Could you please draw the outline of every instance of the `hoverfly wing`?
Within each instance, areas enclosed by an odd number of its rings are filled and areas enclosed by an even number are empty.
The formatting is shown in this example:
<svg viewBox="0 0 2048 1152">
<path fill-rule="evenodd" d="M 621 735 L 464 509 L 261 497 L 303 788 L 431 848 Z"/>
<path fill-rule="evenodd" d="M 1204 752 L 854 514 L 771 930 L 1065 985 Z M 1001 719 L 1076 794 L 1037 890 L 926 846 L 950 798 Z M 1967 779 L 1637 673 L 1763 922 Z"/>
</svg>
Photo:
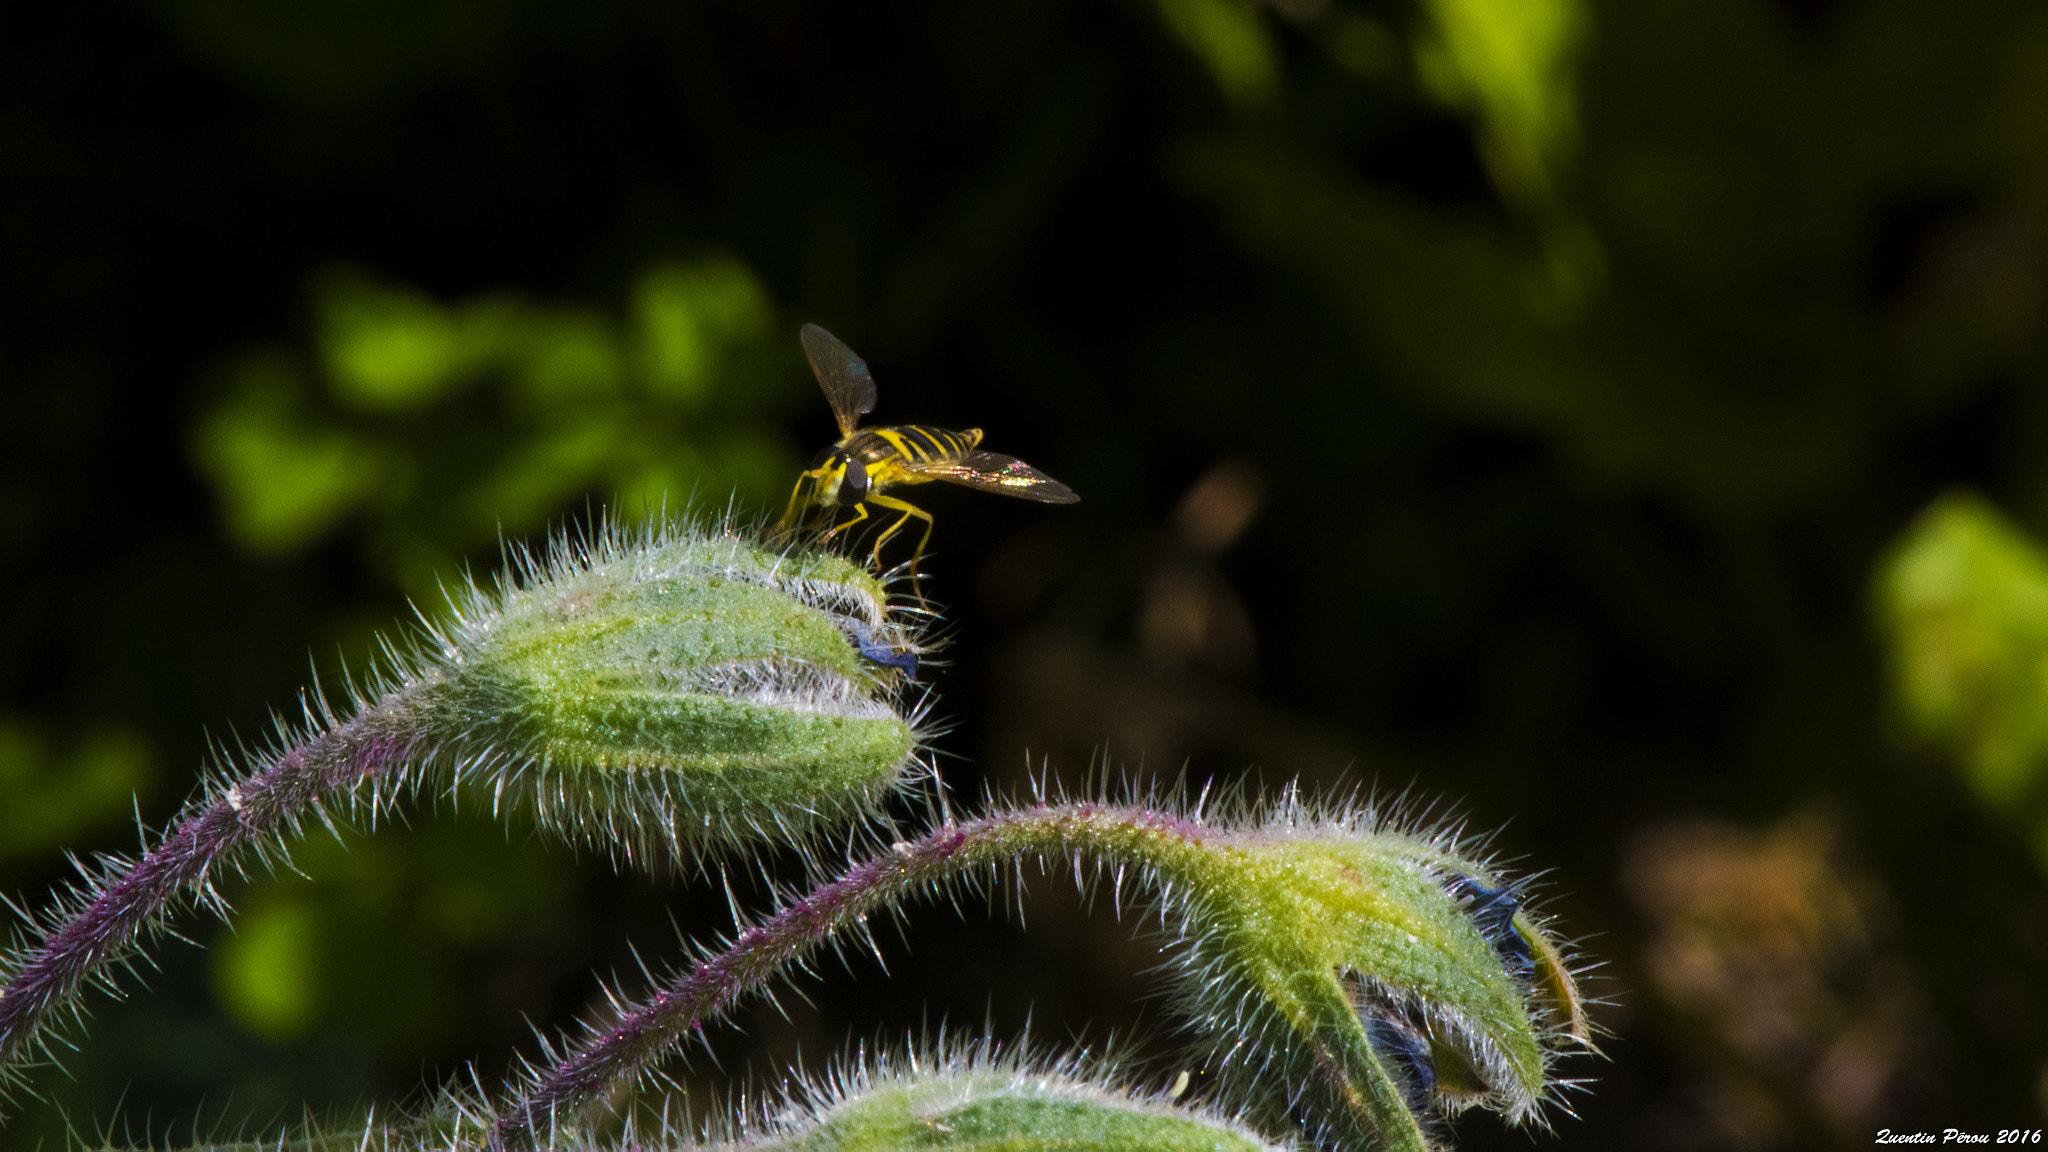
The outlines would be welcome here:
<svg viewBox="0 0 2048 1152">
<path fill-rule="evenodd" d="M 1043 503 L 1068 504 L 1079 502 L 1079 498 L 1072 490 L 1017 458 L 984 451 L 969 451 L 951 459 L 917 463 L 905 469 L 913 474 L 980 490 Z"/>
<path fill-rule="evenodd" d="M 810 364 L 832 408 L 843 438 L 853 436 L 861 415 L 873 410 L 877 394 L 876 386 L 865 362 L 834 336 L 816 324 L 805 324 L 801 330 L 800 338 Z"/>
</svg>

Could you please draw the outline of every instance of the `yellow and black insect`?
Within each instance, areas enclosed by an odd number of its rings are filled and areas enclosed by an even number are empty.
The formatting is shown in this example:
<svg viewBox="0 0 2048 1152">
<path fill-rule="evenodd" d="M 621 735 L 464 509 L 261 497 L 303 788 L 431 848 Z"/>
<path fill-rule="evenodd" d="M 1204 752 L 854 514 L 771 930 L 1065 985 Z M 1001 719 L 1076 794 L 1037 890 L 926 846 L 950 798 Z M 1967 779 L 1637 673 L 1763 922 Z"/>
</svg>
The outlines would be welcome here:
<svg viewBox="0 0 2048 1152">
<path fill-rule="evenodd" d="M 826 330 L 807 323 L 800 336 L 809 361 L 834 412 L 842 439 L 819 453 L 800 476 L 777 531 L 794 530 L 811 507 L 853 508 L 856 515 L 826 532 L 827 539 L 869 518 L 870 505 L 901 513 L 874 543 L 873 561 L 879 569 L 881 547 L 914 517 L 925 521 L 925 530 L 911 561 L 913 574 L 932 532 L 933 520 L 928 512 L 886 493 L 886 489 L 938 480 L 1043 503 L 1070 504 L 1080 499 L 1070 489 L 1014 457 L 977 450 L 983 430 L 952 431 L 928 426 L 908 425 L 858 430 L 859 417 L 873 410 L 877 390 L 866 363 Z"/>
</svg>

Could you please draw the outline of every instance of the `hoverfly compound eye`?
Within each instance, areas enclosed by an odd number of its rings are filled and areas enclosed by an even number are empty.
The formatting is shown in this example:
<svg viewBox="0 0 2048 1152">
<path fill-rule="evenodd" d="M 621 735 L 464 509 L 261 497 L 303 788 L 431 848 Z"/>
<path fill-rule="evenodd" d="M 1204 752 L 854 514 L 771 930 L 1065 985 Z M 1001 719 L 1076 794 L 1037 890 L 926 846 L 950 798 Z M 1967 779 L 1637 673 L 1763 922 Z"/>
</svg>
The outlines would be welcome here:
<svg viewBox="0 0 2048 1152">
<path fill-rule="evenodd" d="M 848 506 L 859 504 L 867 495 L 870 483 L 869 474 L 864 464 L 856 459 L 848 459 L 838 488 L 837 499 L 841 505 Z"/>
<path fill-rule="evenodd" d="M 839 445 L 828 445 L 815 454 L 807 466 L 808 470 L 814 471 L 821 468 L 839 452 Z"/>
</svg>

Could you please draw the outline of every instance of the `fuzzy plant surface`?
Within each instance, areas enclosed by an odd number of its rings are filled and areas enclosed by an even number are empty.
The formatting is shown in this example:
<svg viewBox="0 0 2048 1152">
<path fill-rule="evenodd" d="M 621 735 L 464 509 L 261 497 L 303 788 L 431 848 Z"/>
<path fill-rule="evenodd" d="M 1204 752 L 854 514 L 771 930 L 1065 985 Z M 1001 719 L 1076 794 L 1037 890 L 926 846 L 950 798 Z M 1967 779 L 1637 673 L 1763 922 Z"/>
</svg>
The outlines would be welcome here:
<svg viewBox="0 0 2048 1152">
<path fill-rule="evenodd" d="M 1288 1152 L 1296 1143 L 1264 1137 L 1240 1117 L 1181 1097 L 1177 1088 L 1151 1092 L 1124 1086 L 1128 1078 L 1117 1059 L 1077 1052 L 1056 1060 L 1032 1059 L 985 1041 L 941 1041 L 837 1063 L 820 1079 L 798 1077 L 755 1105 L 742 1101 L 698 1131 L 683 1131 L 665 1119 L 652 1131 L 627 1130 L 601 1141 L 569 1140 L 552 1146 L 571 1152 L 873 1152 L 916 1149 L 937 1152 L 1058 1152 L 1080 1148 L 1125 1152 Z M 446 1152 L 475 1147 L 482 1134 L 470 1102 L 450 1096 L 426 1119 L 304 1128 L 298 1134 L 273 1141 L 218 1141 L 192 1146 L 209 1152 Z"/>
<path fill-rule="evenodd" d="M 514 559 L 489 589 L 468 585 L 340 709 L 310 693 L 301 724 L 280 726 L 269 750 L 215 766 L 214 779 L 138 860 L 96 860 L 79 889 L 27 933 L 0 985 L 0 1059 L 15 1078 L 92 983 L 105 985 L 173 913 L 194 903 L 229 913 L 214 884 L 224 869 L 278 862 L 308 820 L 369 819 L 424 788 L 533 815 L 542 829 L 634 868 L 682 862 L 746 867 L 760 841 L 799 845 L 818 876 L 823 832 L 874 821 L 845 851 L 879 850 L 799 890 L 636 1000 L 614 992 L 610 1017 L 526 1063 L 497 1093 L 448 1094 L 422 1118 L 307 1128 L 266 1147 L 482 1150 L 769 1149 L 1210 1149 L 1233 1152 L 1292 1147 L 1425 1152 L 1446 1146 L 1445 1117 L 1475 1106 L 1539 1125 L 1567 1087 L 1558 1058 L 1593 1046 L 1573 956 L 1529 903 L 1529 890 L 1450 827 L 1364 802 L 1309 802 L 1291 787 L 1276 798 L 1073 800 L 1046 796 L 957 820 L 934 789 L 934 825 L 914 839 L 887 842 L 881 801 L 924 776 L 927 699 L 913 688 L 923 614 L 892 610 L 879 578 L 837 556 L 801 545 L 783 549 L 732 529 L 657 524 L 630 532 L 608 527 Z M 985 1039 L 855 1064 L 758 1115 L 738 1111 L 708 1133 L 633 1133 L 637 1110 L 679 1115 L 688 1102 L 647 1094 L 649 1074 L 748 996 L 765 993 L 824 946 L 873 945 L 872 920 L 933 898 L 958 900 L 1033 869 L 1067 871 L 1158 927 L 1168 992 L 1196 1038 L 1188 1064 L 1215 1074 L 1212 1104 L 1134 1092 L 1102 1061 L 1037 1064 L 1000 1055 Z"/>
<path fill-rule="evenodd" d="M 1267 1140 L 1236 1116 L 1176 1101 L 1173 1092 L 1143 1093 L 1120 1088 L 1114 1062 L 1074 1057 L 1045 1066 L 1001 1054 L 985 1043 L 860 1062 L 830 1075 L 820 1084 L 800 1082 L 767 1117 L 749 1127 L 743 1123 L 708 1146 L 723 1152 L 853 1152 L 872 1149 L 928 1149 L 932 1152 L 1049 1152 L 1077 1148 L 1209 1152 L 1276 1152 L 1293 1142 Z"/>
<path fill-rule="evenodd" d="M 485 799 L 502 812 L 528 807 L 542 828 L 636 866 L 705 858 L 760 837 L 803 843 L 821 830 L 859 820 L 921 772 L 922 706 L 908 697 L 905 667 L 921 648 L 915 616 L 892 612 L 879 579 L 828 552 L 772 547 L 732 526 L 661 521 L 639 528 L 601 526 L 585 537 L 560 536 L 542 553 L 517 552 L 491 586 L 464 585 L 452 598 L 451 611 L 403 645 L 386 643 L 383 663 L 341 708 L 309 691 L 298 723 L 280 722 L 266 749 L 216 763 L 205 786 L 139 858 L 99 857 L 82 865 L 83 879 L 22 930 L 0 981 L 0 1068 L 11 1083 L 51 1046 L 48 1024 L 80 1018 L 82 993 L 95 984 L 116 992 L 115 977 L 173 914 L 193 904 L 229 915 L 216 883 L 225 870 L 276 864 L 309 821 L 374 818 L 422 786 Z"/>
<path fill-rule="evenodd" d="M 1516 1123 L 1537 1122 L 1571 1082 L 1555 1074 L 1558 1055 L 1593 1046 L 1572 957 L 1526 904 L 1526 891 L 1444 827 L 1415 827 L 1368 804 L 1311 804 L 1290 789 L 1272 803 L 1166 805 L 1044 801 L 938 827 L 915 841 L 901 842 L 798 897 L 637 1002 L 624 1000 L 616 1017 L 534 1064 L 503 1093 L 491 1144 L 509 1149 L 586 1141 L 605 1125 L 601 1106 L 720 1016 L 827 945 L 865 938 L 877 913 L 898 912 L 918 897 L 958 897 L 1032 864 L 1068 864 L 1084 890 L 1105 881 L 1119 910 L 1132 900 L 1165 931 L 1172 993 L 1200 1038 L 1200 1056 L 1219 1076 L 1224 1100 L 1273 1134 L 1301 1133 L 1327 1147 L 1418 1151 L 1442 1146 L 1441 1116 L 1480 1105 Z"/>
</svg>

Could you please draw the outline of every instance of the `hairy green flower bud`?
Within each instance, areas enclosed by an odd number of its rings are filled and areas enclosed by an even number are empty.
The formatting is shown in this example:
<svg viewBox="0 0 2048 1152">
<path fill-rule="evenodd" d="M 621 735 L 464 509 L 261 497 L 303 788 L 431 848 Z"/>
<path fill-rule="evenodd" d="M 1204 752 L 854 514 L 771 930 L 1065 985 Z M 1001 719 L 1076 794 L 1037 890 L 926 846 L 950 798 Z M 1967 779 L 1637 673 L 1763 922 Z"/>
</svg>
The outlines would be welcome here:
<svg viewBox="0 0 2048 1152">
<path fill-rule="evenodd" d="M 916 719 L 900 707 L 902 672 L 862 654 L 875 648 L 916 650 L 915 638 L 891 620 L 883 587 L 872 574 L 829 553 L 778 553 L 737 535 L 659 530 L 637 539 L 607 534 L 586 550 L 558 546 L 546 562 L 526 562 L 520 579 L 493 594 L 477 594 L 441 639 L 446 677 L 439 704 L 467 751 L 461 775 L 499 797 L 530 800 L 543 825 L 630 857 L 706 848 L 757 835 L 796 836 L 821 823 L 855 818 L 900 784 L 919 744 Z"/>
<path fill-rule="evenodd" d="M 1279 1102 L 1270 1086 L 1281 1081 L 1313 1129 L 1339 1146 L 1419 1149 L 1432 1146 L 1435 1114 L 1483 1105 L 1515 1123 L 1531 1117 L 1555 1085 L 1549 1067 L 1558 1048 L 1590 1039 L 1582 1002 L 1562 951 L 1522 907 L 1522 893 L 1443 837 L 1404 831 L 1368 809 L 1316 813 L 1289 798 L 1237 836 L 1189 841 L 1162 852 L 1157 868 L 1197 932 L 1179 983 L 1179 1000 L 1210 1038 L 1231 1091 L 1251 1107 Z"/>
<path fill-rule="evenodd" d="M 912 897 L 1018 869 L 1024 860 L 1071 860 L 1085 885 L 1087 864 L 1112 877 L 1119 907 L 1128 888 L 1151 892 L 1159 920 L 1184 947 L 1167 966 L 1181 1007 L 1195 1020 L 1229 1098 L 1271 1133 L 1306 1127 L 1316 1140 L 1336 1147 L 1419 1151 L 1434 1147 L 1437 1115 L 1482 1105 L 1517 1123 L 1533 1120 L 1564 1083 L 1552 1074 L 1559 1053 L 1592 1046 L 1583 1004 L 1566 953 L 1524 906 L 1525 888 L 1458 847 L 1448 832 L 1415 831 L 1363 805 L 1312 807 L 1290 789 L 1274 805 L 1231 804 L 1223 815 L 1100 803 L 1045 803 L 944 825 L 858 864 L 786 905 L 637 1004 L 615 994 L 620 1014 L 509 1085 L 495 1122 L 496 1140 L 506 1148 L 534 1146 L 649 1068 L 673 1047 L 837 935 L 867 932 L 875 915 Z"/>
<path fill-rule="evenodd" d="M 880 1061 L 843 1072 L 777 1114 L 759 1131 L 713 1146 L 720 1152 L 864 1152 L 871 1149 L 928 1149 L 932 1152 L 1008 1149 L 1018 1152 L 1051 1152 L 1062 1149 L 1114 1149 L 1120 1152 L 1268 1152 L 1275 1147 L 1234 1119 L 1205 1109 L 1178 1105 L 1166 1097 L 1136 1094 L 1109 1086 L 1110 1067 L 1076 1058 L 1047 1068 L 992 1054 L 987 1045 Z"/>
<path fill-rule="evenodd" d="M 641 1102 L 652 1106 L 595 1136 L 571 1126 L 549 1130 L 541 1145 L 564 1152 L 868 1152 L 881 1149 L 920 1149 L 926 1152 L 1084 1152 L 1281 1152 L 1294 1142 L 1270 1142 L 1234 1116 L 1178 1097 L 1186 1081 L 1162 1093 L 1124 1088 L 1117 1060 L 1077 1053 L 1054 1062 L 1008 1054 L 988 1038 L 962 1042 L 943 1038 L 936 1044 L 833 1068 L 818 1082 L 797 1078 L 758 1107 L 714 1112 L 704 1121 L 709 1134 L 680 1131 L 674 1118 L 691 1114 L 678 1096 Z M 288 1134 L 265 1140 L 199 1143 L 184 1152 L 453 1152 L 491 1147 L 474 1098 L 451 1090 L 418 1118 L 335 1123 L 309 1120 Z"/>
<path fill-rule="evenodd" d="M 280 727 L 272 747 L 220 767 L 207 787 L 139 860 L 102 856 L 83 866 L 86 878 L 32 924 L 31 938 L 0 959 L 0 1086 L 48 1042 L 43 1027 L 94 982 L 113 989 L 112 974 L 181 903 L 198 902 L 227 915 L 213 882 L 221 867 L 254 856 L 280 856 L 307 819 L 337 802 L 375 815 L 413 784 L 451 779 L 501 803 L 529 802 L 543 827 L 639 862 L 713 850 L 759 834 L 801 839 L 810 829 L 863 816 L 917 764 L 918 714 L 902 706 L 903 684 L 919 650 L 916 634 L 894 621 L 877 578 L 830 554 L 773 551 L 739 534 L 663 524 L 633 533 L 603 527 L 588 541 L 559 540 L 541 560 L 528 556 L 490 592 L 471 587 L 415 653 L 392 652 L 375 683 L 344 710 L 309 696 L 303 725 Z"/>
</svg>

